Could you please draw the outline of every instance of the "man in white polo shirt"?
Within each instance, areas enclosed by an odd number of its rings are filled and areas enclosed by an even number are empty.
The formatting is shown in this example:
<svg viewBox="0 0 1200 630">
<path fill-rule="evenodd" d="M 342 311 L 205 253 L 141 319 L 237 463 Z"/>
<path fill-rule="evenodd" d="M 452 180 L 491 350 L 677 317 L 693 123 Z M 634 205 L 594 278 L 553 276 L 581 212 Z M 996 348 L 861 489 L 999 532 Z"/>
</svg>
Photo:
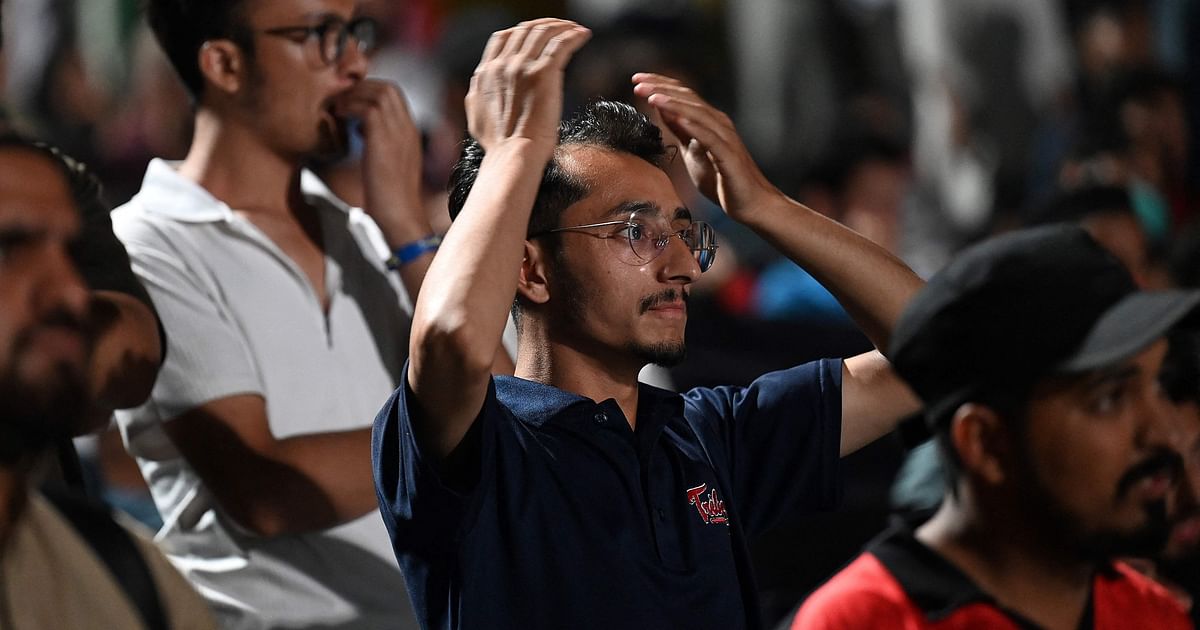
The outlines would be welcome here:
<svg viewBox="0 0 1200 630">
<path fill-rule="evenodd" d="M 165 521 L 158 541 L 212 605 L 226 628 L 415 628 L 406 592 L 377 509 L 369 462 L 370 422 L 379 403 L 395 389 L 406 354 L 410 307 L 436 242 L 418 204 L 420 144 L 402 96 L 395 87 L 364 78 L 375 25 L 354 16 L 355 0 L 151 0 L 148 21 L 195 101 L 195 128 L 191 149 L 182 163 L 152 162 L 139 195 L 114 214 L 114 227 L 160 311 L 168 336 L 167 356 L 148 404 L 117 416 L 130 451 L 137 457 Z M 300 166 L 308 159 L 345 150 L 348 126 L 362 130 L 365 210 L 346 207 Z"/>
</svg>

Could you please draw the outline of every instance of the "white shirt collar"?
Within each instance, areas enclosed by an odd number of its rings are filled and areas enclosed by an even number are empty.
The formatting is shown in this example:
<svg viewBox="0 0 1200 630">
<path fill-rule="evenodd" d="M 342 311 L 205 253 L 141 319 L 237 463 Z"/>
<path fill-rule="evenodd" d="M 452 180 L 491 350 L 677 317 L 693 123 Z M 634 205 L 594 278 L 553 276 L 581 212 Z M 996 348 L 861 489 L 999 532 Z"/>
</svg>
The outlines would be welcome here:
<svg viewBox="0 0 1200 630">
<path fill-rule="evenodd" d="M 179 174 L 177 169 L 180 162 L 155 158 L 148 165 L 142 186 L 135 198 L 145 212 L 181 221 L 199 223 L 207 222 L 230 221 L 236 216 L 231 208 L 197 183 Z M 351 215 L 357 214 L 355 210 L 334 195 L 319 177 L 306 169 L 301 174 L 301 188 L 306 197 L 319 199 L 326 205 Z"/>
</svg>

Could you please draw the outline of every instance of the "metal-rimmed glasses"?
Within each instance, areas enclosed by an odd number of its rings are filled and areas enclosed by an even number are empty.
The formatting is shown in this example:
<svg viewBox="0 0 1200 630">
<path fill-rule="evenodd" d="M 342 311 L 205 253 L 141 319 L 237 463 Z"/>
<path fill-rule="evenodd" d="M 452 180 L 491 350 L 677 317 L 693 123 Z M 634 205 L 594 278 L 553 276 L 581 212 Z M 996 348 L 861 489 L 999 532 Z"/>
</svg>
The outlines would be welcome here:
<svg viewBox="0 0 1200 630">
<path fill-rule="evenodd" d="M 320 55 L 323 62 L 330 65 L 340 61 L 350 39 L 354 39 L 358 50 L 364 54 L 368 54 L 374 50 L 378 42 L 378 23 L 369 17 L 359 17 L 348 22 L 339 18 L 329 18 L 316 25 L 290 26 L 265 29 L 258 31 L 264 34 L 288 38 L 298 43 L 304 43 L 310 38 L 315 38 L 319 45 Z"/>
<path fill-rule="evenodd" d="M 614 228 L 589 234 L 607 240 L 610 250 L 623 262 L 637 266 L 643 265 L 655 259 L 665 251 L 672 237 L 678 237 L 694 255 L 701 272 L 707 271 L 713 263 L 718 248 L 714 229 L 704 221 L 695 221 L 682 228 L 676 227 L 661 214 L 634 210 L 627 219 L 555 228 L 533 234 L 529 238 L 536 238 L 547 234 L 571 231 L 586 231 L 603 228 Z"/>
</svg>

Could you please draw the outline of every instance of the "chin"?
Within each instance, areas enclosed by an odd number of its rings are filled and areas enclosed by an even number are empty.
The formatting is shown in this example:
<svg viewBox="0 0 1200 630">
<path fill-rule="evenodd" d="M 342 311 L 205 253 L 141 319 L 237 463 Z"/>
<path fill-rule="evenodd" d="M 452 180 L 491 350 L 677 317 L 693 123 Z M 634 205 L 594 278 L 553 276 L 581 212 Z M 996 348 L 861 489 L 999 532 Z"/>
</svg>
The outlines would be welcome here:
<svg viewBox="0 0 1200 630">
<path fill-rule="evenodd" d="M 674 342 L 661 342 L 653 344 L 633 344 L 629 349 L 644 361 L 665 367 L 673 367 L 680 364 L 686 357 L 686 345 L 680 341 Z"/>
</svg>

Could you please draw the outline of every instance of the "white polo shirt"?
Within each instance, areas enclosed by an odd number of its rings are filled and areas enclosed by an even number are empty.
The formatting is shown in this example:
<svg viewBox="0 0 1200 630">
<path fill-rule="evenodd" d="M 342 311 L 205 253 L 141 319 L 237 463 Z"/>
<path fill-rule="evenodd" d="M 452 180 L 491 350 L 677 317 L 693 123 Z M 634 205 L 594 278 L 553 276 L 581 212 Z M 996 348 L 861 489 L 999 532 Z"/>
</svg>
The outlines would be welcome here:
<svg viewBox="0 0 1200 630">
<path fill-rule="evenodd" d="M 210 602 L 225 628 L 417 628 L 386 530 L 377 511 L 328 531 L 263 539 L 245 532 L 224 515 L 193 468 L 184 460 L 163 429 L 163 423 L 205 403 L 233 395 L 256 394 L 265 398 L 270 429 L 277 438 L 366 427 L 398 384 L 406 352 L 412 305 L 398 278 L 382 265 L 389 251 L 376 225 L 363 211 L 341 203 L 309 172 L 301 180 L 307 202 L 317 208 L 326 252 L 327 314 L 302 270 L 252 224 L 162 160 L 155 160 L 148 168 L 140 193 L 113 213 L 113 228 L 128 250 L 134 270 L 150 292 L 167 332 L 167 355 L 149 401 L 140 408 L 116 413 L 128 450 L 137 458 L 165 523 L 156 541 Z M 332 457 L 325 465 L 342 466 L 349 462 Z"/>
</svg>

